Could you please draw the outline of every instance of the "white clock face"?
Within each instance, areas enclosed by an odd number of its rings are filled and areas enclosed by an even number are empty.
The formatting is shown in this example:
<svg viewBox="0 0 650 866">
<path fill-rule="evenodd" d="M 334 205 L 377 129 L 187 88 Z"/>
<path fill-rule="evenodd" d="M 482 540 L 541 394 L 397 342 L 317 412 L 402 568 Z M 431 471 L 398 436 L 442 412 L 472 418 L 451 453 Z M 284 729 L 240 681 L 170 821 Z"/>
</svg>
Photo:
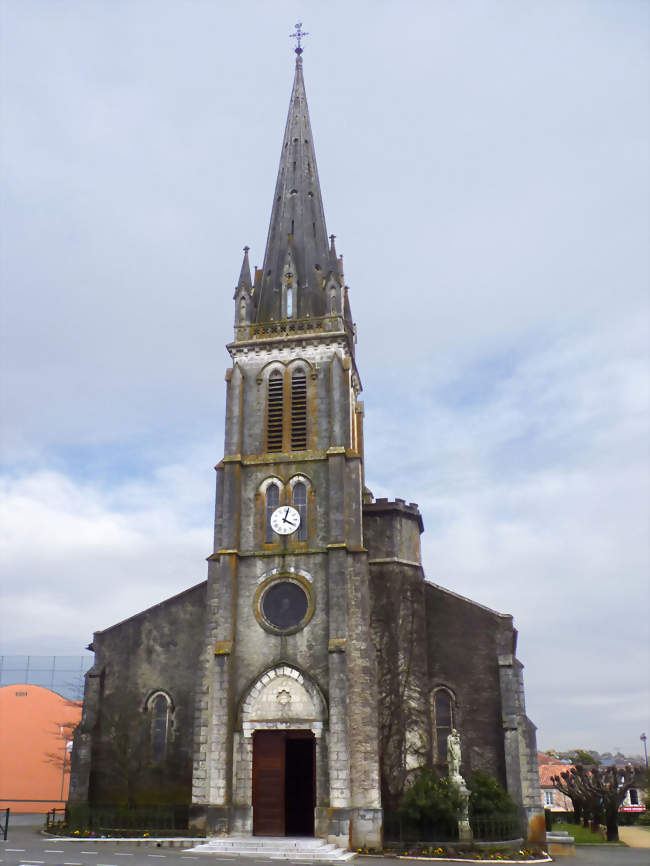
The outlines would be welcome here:
<svg viewBox="0 0 650 866">
<path fill-rule="evenodd" d="M 284 505 L 279 507 L 274 510 L 271 516 L 270 522 L 272 530 L 281 535 L 288 535 L 296 531 L 300 525 L 300 514 L 294 507 Z"/>
</svg>

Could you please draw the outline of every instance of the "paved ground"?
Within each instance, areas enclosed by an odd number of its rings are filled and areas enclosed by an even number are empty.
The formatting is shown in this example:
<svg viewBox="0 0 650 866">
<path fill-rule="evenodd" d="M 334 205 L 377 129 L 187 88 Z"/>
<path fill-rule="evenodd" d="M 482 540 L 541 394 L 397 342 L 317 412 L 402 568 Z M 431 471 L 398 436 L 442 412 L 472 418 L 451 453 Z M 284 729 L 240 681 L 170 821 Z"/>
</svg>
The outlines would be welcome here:
<svg viewBox="0 0 650 866">
<path fill-rule="evenodd" d="M 130 843 L 86 844 L 82 841 L 67 842 L 40 835 L 41 824 L 33 825 L 35 821 L 16 816 L 11 820 L 7 842 L 0 841 L 0 866 L 192 866 L 191 861 L 195 861 L 195 866 L 207 866 L 207 862 L 220 866 L 224 864 L 236 864 L 240 866 L 269 866 L 269 861 L 265 859 L 192 854 L 183 849 L 171 848 L 141 847 Z M 570 866 L 650 866 L 650 850 L 620 846 L 577 846 L 575 858 L 560 858 L 554 862 Z M 408 861 L 386 858 L 363 857 L 353 861 L 361 866 L 416 866 L 416 861 Z M 296 866 L 305 866 L 304 862 L 296 862 Z"/>
<path fill-rule="evenodd" d="M 568 866 L 578 865 L 583 866 L 649 866 L 650 858 L 647 851 L 621 846 L 612 847 L 596 845 L 576 846 L 576 856 L 572 858 L 561 858 L 553 861 L 557 863 L 564 863 Z"/>
<path fill-rule="evenodd" d="M 619 827 L 619 838 L 627 845 L 634 848 L 645 848 L 650 849 L 650 828 L 637 826 L 631 826 L 629 827 Z"/>
</svg>

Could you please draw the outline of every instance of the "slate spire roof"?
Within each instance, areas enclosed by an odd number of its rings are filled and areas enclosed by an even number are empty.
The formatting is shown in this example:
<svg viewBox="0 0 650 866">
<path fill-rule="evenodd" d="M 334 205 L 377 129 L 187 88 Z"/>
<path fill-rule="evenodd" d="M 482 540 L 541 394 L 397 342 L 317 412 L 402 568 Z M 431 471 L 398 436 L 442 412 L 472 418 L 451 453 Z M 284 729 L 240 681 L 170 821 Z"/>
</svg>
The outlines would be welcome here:
<svg viewBox="0 0 650 866">
<path fill-rule="evenodd" d="M 265 322 L 282 319 L 281 288 L 283 280 L 296 288 L 297 318 L 321 316 L 327 311 L 323 287 L 324 281 L 331 269 L 331 258 L 303 76 L 302 51 L 297 49 L 295 72 L 278 173 L 261 278 L 260 292 L 256 300 L 256 322 Z"/>
<path fill-rule="evenodd" d="M 250 267 L 248 254 L 249 250 L 249 246 L 244 246 L 244 256 L 237 286 L 250 290 L 252 286 Z"/>
</svg>

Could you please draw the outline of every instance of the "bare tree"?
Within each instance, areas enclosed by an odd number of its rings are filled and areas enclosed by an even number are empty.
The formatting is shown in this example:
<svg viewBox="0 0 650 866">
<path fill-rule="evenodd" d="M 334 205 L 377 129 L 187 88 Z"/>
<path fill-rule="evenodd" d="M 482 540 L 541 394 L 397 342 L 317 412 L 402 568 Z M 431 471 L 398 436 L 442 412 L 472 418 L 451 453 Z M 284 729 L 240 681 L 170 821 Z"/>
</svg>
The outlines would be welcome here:
<svg viewBox="0 0 650 866">
<path fill-rule="evenodd" d="M 42 761 L 56 767 L 61 773 L 60 799 L 63 800 L 65 792 L 65 781 L 70 772 L 72 743 L 75 730 L 80 722 L 67 720 L 52 723 L 50 731 L 57 743 L 55 750 L 44 754 Z M 65 705 L 78 711 L 80 707 L 79 702 L 68 700 Z"/>
<path fill-rule="evenodd" d="M 643 783 L 644 772 L 642 768 L 629 765 L 624 767 L 608 766 L 589 766 L 577 765 L 551 778 L 552 783 L 561 792 L 571 798 L 572 802 L 579 805 L 581 811 L 593 821 L 606 824 L 607 834 L 607 841 L 618 841 L 618 818 L 619 808 L 630 788 L 639 786 Z"/>
<path fill-rule="evenodd" d="M 69 751 L 68 746 L 72 741 L 78 722 L 55 722 L 54 726 L 56 730 L 56 736 L 60 743 L 59 747 L 56 751 L 45 753 L 43 760 L 46 763 L 52 764 L 63 771 L 69 769 Z"/>
</svg>

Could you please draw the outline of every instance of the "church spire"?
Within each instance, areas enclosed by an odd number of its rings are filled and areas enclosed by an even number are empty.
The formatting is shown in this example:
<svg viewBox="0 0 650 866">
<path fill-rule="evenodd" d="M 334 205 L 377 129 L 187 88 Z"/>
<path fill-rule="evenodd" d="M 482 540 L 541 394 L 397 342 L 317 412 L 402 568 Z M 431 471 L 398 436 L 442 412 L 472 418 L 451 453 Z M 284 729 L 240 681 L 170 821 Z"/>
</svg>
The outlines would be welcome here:
<svg viewBox="0 0 650 866">
<path fill-rule="evenodd" d="M 252 283 L 248 253 L 250 248 L 246 246 L 243 248 L 244 254 L 239 280 L 237 286 L 244 288 L 250 291 L 252 288 Z"/>
<path fill-rule="evenodd" d="M 305 34 L 297 24 L 297 31 L 294 36 L 297 40 L 295 73 L 281 154 L 262 272 L 261 289 L 256 305 L 258 323 L 290 317 L 304 318 L 325 315 L 326 303 L 323 287 L 330 268 L 330 253 L 303 76 L 301 39 Z"/>
</svg>

